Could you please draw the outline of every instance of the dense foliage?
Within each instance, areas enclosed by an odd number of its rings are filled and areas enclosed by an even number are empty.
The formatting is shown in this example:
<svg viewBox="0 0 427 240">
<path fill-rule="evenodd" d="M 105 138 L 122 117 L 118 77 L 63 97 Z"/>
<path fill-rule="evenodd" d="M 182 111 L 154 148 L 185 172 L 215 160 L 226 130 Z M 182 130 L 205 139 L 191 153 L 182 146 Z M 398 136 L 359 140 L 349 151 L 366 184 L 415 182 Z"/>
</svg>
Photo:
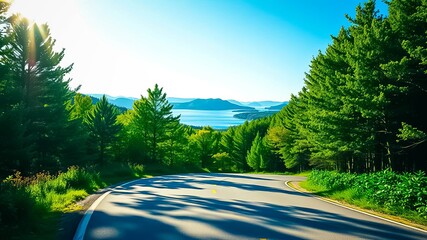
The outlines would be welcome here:
<svg viewBox="0 0 427 240">
<path fill-rule="evenodd" d="M 71 167 L 66 171 L 53 175 L 47 172 L 38 173 L 30 177 L 22 176 L 20 172 L 17 172 L 13 175 L 0 182 L 0 232 L 2 236 L 16 236 L 23 235 L 21 239 L 30 239 L 42 232 L 53 212 L 60 213 L 74 210 L 80 208 L 75 203 L 79 200 L 83 199 L 96 190 L 112 183 L 104 181 L 113 177 L 119 180 L 125 180 L 134 177 L 142 177 L 143 171 L 142 166 L 132 165 L 115 164 L 108 168 L 96 168 L 99 172 L 90 167 L 85 169 L 77 167 Z"/>
<path fill-rule="evenodd" d="M 420 215 L 427 219 L 427 175 L 423 172 L 397 174 L 388 170 L 367 174 L 359 174 L 343 173 L 315 170 L 310 173 L 307 180 L 310 184 L 321 186 L 326 191 L 342 191 L 352 189 L 359 195 L 364 197 L 368 201 L 374 204 L 385 207 L 389 209 L 397 210 L 401 209 L 415 211 Z"/>
<path fill-rule="evenodd" d="M 389 168 L 401 171 L 425 170 L 427 166 L 425 161 L 426 129 L 427 116 L 421 103 L 427 101 L 426 6 L 426 0 L 395 0 L 389 2 L 388 16 L 379 15 L 375 8 L 375 1 L 369 1 L 357 7 L 355 17 L 348 17 L 349 26 L 341 29 L 324 52 L 320 52 L 312 61 L 303 89 L 276 115 L 254 121 L 220 132 L 208 127 L 197 130 L 180 123 L 179 116 L 172 116 L 172 106 L 168 102 L 162 88 L 157 85 L 147 91 L 147 96 L 136 101 L 132 109 L 124 112 L 109 104 L 105 96 L 94 105 L 90 97 L 84 96 L 69 88 L 66 76 L 73 66 L 61 67 L 61 61 L 64 56 L 64 50 L 56 53 L 53 49 L 55 42 L 51 36 L 47 25 L 36 25 L 19 16 L 6 17 L 7 4 L 1 1 L 0 62 L 0 93 L 1 105 L 0 124 L 3 130 L 0 134 L 0 167 L 2 176 L 6 176 L 18 170 L 25 174 L 46 170 L 50 171 L 63 170 L 72 165 L 103 164 L 113 161 L 121 161 L 137 163 L 162 163 L 166 165 L 195 165 L 223 171 L 245 171 L 256 170 L 279 171 L 285 168 L 300 171 L 311 167 L 362 172 L 371 172 Z"/>
<path fill-rule="evenodd" d="M 392 207 L 400 207 L 426 214 L 426 175 L 421 173 L 397 175 L 384 169 L 411 172 L 427 169 L 427 112 L 424 105 L 427 99 L 427 0 L 388 0 L 389 10 L 387 16 L 379 15 L 375 7 L 375 1 L 371 0 L 356 8 L 355 17 L 348 17 L 349 26 L 341 28 L 328 47 L 313 58 L 302 90 L 291 98 L 288 105 L 273 116 L 255 120 L 219 132 L 207 126 L 197 129 L 180 123 L 180 116 L 174 116 L 163 89 L 157 85 L 134 103 L 131 110 L 119 110 L 104 97 L 95 104 L 90 97 L 79 94 L 77 89 L 70 89 L 67 75 L 72 69 L 72 65 L 63 67 L 64 50 L 54 51 L 55 43 L 46 24 L 37 25 L 20 16 L 7 16 L 8 3 L 0 0 L 0 178 L 5 180 L 0 185 L 0 226 L 5 226 L 2 219 L 11 218 L 10 223 L 18 223 L 27 216 L 25 212 L 32 207 L 35 211 L 56 210 L 55 203 L 66 204 L 60 195 L 67 195 L 69 189 L 79 186 L 90 190 L 97 181 L 95 173 L 87 174 L 79 167 L 144 164 L 151 164 L 165 168 L 183 166 L 230 172 L 304 170 L 311 167 L 361 173 L 376 172 L 380 173 L 356 175 L 314 171 L 310 180 L 333 189 L 355 188 L 374 201 Z M 20 175 L 6 178 L 18 171 L 36 181 L 22 186 Z M 77 200 L 85 195 L 73 192 Z M 46 173 L 36 175 L 40 170 Z"/>
<path fill-rule="evenodd" d="M 280 141 L 281 153 L 287 167 L 305 167 L 309 165 L 319 168 L 333 169 L 356 172 L 372 172 L 389 168 L 398 171 L 427 170 L 426 151 L 427 114 L 424 104 L 427 100 L 427 0 L 394 0 L 389 2 L 389 11 L 386 17 L 378 14 L 375 8 L 375 1 L 369 1 L 358 7 L 354 18 L 348 17 L 350 26 L 341 30 L 324 52 L 320 52 L 312 61 L 310 71 L 306 74 L 305 85 L 299 94 L 292 97 L 290 103 L 277 115 L 278 120 L 273 125 L 283 133 Z"/>
</svg>

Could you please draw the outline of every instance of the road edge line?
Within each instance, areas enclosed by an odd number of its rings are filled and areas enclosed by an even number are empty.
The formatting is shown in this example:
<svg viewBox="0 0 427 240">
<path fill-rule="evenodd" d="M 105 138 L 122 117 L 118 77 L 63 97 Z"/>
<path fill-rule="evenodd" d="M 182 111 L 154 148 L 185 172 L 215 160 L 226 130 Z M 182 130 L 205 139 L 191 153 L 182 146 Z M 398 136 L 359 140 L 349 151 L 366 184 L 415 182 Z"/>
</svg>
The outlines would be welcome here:
<svg viewBox="0 0 427 240">
<path fill-rule="evenodd" d="M 74 235 L 73 240 L 83 240 L 86 232 L 87 226 L 91 217 L 93 213 L 97 207 L 107 195 L 111 193 L 115 188 L 119 187 L 123 187 L 127 185 L 129 185 L 137 181 L 142 180 L 140 179 L 136 179 L 117 186 L 106 192 L 97 199 L 89 208 L 84 214 L 82 218 L 79 223 Z"/>
<path fill-rule="evenodd" d="M 379 216 L 369 213 L 353 208 L 340 204 L 334 201 L 333 201 L 317 196 L 314 194 L 306 192 L 303 192 L 295 188 L 290 186 L 289 183 L 293 181 L 286 181 L 285 184 L 288 187 L 300 193 L 302 193 L 313 197 L 324 202 L 325 202 L 350 210 L 363 214 L 379 219 L 395 224 L 408 228 L 419 231 L 425 233 L 427 233 L 427 231 L 426 230 L 415 227 L 402 223 L 389 219 Z"/>
<path fill-rule="evenodd" d="M 91 217 L 93 213 L 96 208 L 100 203 L 107 195 L 111 193 L 111 190 L 104 193 L 104 194 L 95 201 L 85 213 L 78 226 L 74 236 L 73 239 L 74 240 L 83 240 L 86 230 L 88 224 Z"/>
</svg>

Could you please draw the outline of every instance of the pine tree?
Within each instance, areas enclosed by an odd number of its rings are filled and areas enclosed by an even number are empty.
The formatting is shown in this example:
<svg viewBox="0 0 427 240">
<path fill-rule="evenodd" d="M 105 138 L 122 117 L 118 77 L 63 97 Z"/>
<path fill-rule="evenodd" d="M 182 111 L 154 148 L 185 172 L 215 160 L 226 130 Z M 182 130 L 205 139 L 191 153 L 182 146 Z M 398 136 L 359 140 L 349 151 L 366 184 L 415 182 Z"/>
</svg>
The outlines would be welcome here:
<svg viewBox="0 0 427 240">
<path fill-rule="evenodd" d="M 205 127 L 197 132 L 190 136 L 190 151 L 192 151 L 195 158 L 194 161 L 200 163 L 199 165 L 204 168 L 212 165 L 213 163 L 212 156 L 219 151 L 219 144 L 221 135 L 210 127 Z"/>
<path fill-rule="evenodd" d="M 74 97 L 72 105 L 70 105 L 70 118 L 73 119 L 80 119 L 83 121 L 91 111 L 93 107 L 92 98 L 89 96 L 85 96 L 79 93 L 77 93 Z"/>
<path fill-rule="evenodd" d="M 179 122 L 180 116 L 173 116 L 172 111 L 173 106 L 167 101 L 166 93 L 163 93 L 163 88 L 161 88 L 156 84 L 153 90 L 148 88 L 148 98 L 143 97 L 134 103 L 134 116 L 133 123 L 138 131 L 138 133 L 143 139 L 144 144 L 147 148 L 149 161 L 154 162 L 159 162 L 163 160 L 165 152 L 162 146 L 167 141 L 170 139 L 169 133 L 173 130 L 176 125 L 173 123 Z"/>
<path fill-rule="evenodd" d="M 0 128 L 2 129 L 0 132 L 0 177 L 9 175 L 20 166 L 22 162 L 29 161 L 29 149 L 24 147 L 25 135 L 24 137 L 25 127 L 23 120 L 22 104 L 20 104 L 20 100 L 19 87 L 13 79 L 10 63 L 6 60 L 11 57 L 10 46 L 10 39 L 7 34 L 10 30 L 10 25 L 6 20 L 5 14 L 9 6 L 6 2 L 2 1 L 0 4 Z"/>
<path fill-rule="evenodd" d="M 401 49 L 401 53 L 398 58 L 382 66 L 387 76 L 397 82 L 404 94 L 400 94 L 397 99 L 399 108 L 398 109 L 400 117 L 398 124 L 399 128 L 397 135 L 399 143 L 397 151 L 400 153 L 401 160 L 399 167 L 403 170 L 427 169 L 426 161 L 420 161 L 427 158 L 425 149 L 427 145 L 427 139 L 424 137 L 427 132 L 427 113 L 423 103 L 427 101 L 427 67 L 427 1 L 423 0 L 392 0 L 389 5 L 389 14 L 388 19 Z M 413 138 L 414 136 L 418 136 L 418 138 Z M 410 134 L 411 138 L 407 138 Z"/>
<path fill-rule="evenodd" d="M 261 138 L 259 133 L 257 133 L 255 138 L 250 149 L 247 154 L 247 164 L 254 170 L 258 172 L 259 171 L 266 168 L 267 164 L 267 160 L 265 157 L 266 150 L 264 144 L 263 139 Z"/>
<path fill-rule="evenodd" d="M 99 102 L 95 105 L 94 109 L 88 114 L 85 120 L 86 126 L 87 126 L 92 137 L 95 141 L 99 150 L 99 163 L 104 164 L 107 156 L 107 152 L 117 137 L 117 135 L 121 128 L 121 125 L 117 121 L 117 117 L 119 114 L 119 110 L 113 105 L 108 102 L 107 98 L 103 95 Z"/>
<path fill-rule="evenodd" d="M 190 127 L 183 126 L 179 121 L 175 121 L 170 124 L 170 131 L 167 132 L 167 140 L 161 145 L 165 150 L 164 163 L 169 166 L 177 165 L 177 163 L 181 163 L 187 160 L 187 156 L 185 154 L 185 148 L 189 143 L 189 136 L 192 131 Z"/>
<path fill-rule="evenodd" d="M 221 152 L 220 155 L 217 155 L 218 159 L 220 159 L 227 162 L 221 162 L 221 164 L 222 168 L 226 167 L 230 169 L 234 169 L 234 171 L 238 171 L 238 162 L 239 164 L 238 157 L 237 159 L 235 152 L 236 154 L 235 135 L 236 127 L 229 127 L 226 131 L 222 133 L 222 136 L 220 142 L 220 148 Z"/>
<path fill-rule="evenodd" d="M 64 77 L 71 71 L 72 66 L 64 67 L 59 66 L 64 56 L 64 50 L 56 53 L 53 49 L 55 42 L 50 35 L 49 27 L 45 24 L 41 25 L 31 24 L 24 18 L 16 15 L 8 19 L 10 26 L 8 33 L 9 42 L 7 46 L 8 52 L 2 59 L 9 68 L 11 75 L 11 89 L 17 97 L 12 105 L 21 112 L 17 115 L 16 122 L 20 124 L 20 129 L 24 131 L 22 149 L 30 149 L 28 158 L 22 158 L 19 162 L 19 170 L 26 172 L 33 165 L 41 167 L 56 167 L 63 157 L 63 150 L 67 143 L 67 136 L 69 132 L 68 113 L 66 106 L 71 98 L 72 93 L 69 89 L 68 84 L 70 80 Z"/>
<path fill-rule="evenodd" d="M 285 164 L 286 168 L 290 169 L 303 170 L 308 166 L 311 144 L 308 140 L 308 132 L 306 127 L 308 124 L 308 118 L 306 109 L 307 105 L 306 97 L 307 93 L 305 88 L 299 93 L 299 96 L 292 95 L 288 105 L 281 110 L 275 117 L 278 125 L 284 128 L 283 135 L 283 145 L 279 151 Z"/>
</svg>

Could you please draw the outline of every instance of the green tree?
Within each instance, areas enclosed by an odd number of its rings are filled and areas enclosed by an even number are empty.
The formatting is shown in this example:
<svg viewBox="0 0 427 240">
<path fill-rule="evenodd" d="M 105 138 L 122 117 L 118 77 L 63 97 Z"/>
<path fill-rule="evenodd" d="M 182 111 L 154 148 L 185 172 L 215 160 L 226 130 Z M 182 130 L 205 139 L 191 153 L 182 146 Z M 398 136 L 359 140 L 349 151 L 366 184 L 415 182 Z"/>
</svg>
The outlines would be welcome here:
<svg viewBox="0 0 427 240">
<path fill-rule="evenodd" d="M 265 144 L 270 154 L 269 168 L 273 171 L 283 171 L 285 170 L 280 150 L 282 149 L 286 140 L 286 136 L 289 134 L 289 130 L 285 129 L 284 127 L 280 125 L 276 122 L 269 128 L 267 133 L 265 137 Z"/>
<path fill-rule="evenodd" d="M 179 125 L 178 124 L 180 116 L 173 116 L 172 111 L 173 106 L 167 101 L 166 93 L 163 93 L 163 88 L 161 88 L 156 84 L 153 90 L 148 88 L 148 98 L 143 97 L 134 103 L 134 114 L 133 123 L 143 141 L 142 142 L 148 150 L 148 157 L 151 162 L 161 162 L 165 156 L 165 151 L 164 147 L 166 142 L 170 140 L 171 134 Z"/>
<path fill-rule="evenodd" d="M 95 105 L 94 109 L 88 114 L 85 120 L 86 126 L 88 127 L 90 134 L 95 141 L 97 146 L 99 150 L 99 157 L 98 159 L 100 164 L 104 164 L 107 155 L 107 151 L 109 150 L 116 139 L 117 135 L 121 128 L 121 125 L 117 121 L 117 117 L 119 114 L 119 110 L 113 105 L 108 102 L 107 98 L 103 95 L 99 102 Z"/>
<path fill-rule="evenodd" d="M 275 116 L 277 125 L 283 127 L 281 138 L 283 138 L 283 145 L 279 151 L 285 164 L 286 168 L 302 171 L 308 166 L 311 145 L 308 139 L 308 129 L 307 131 L 308 118 L 306 109 L 308 101 L 306 96 L 307 92 L 305 88 L 303 88 L 298 97 L 293 95 L 287 106 L 286 106 Z"/>
<path fill-rule="evenodd" d="M 60 64 L 64 56 L 64 50 L 57 52 L 53 50 L 55 42 L 50 35 L 50 30 L 46 24 L 41 25 L 31 24 L 25 18 L 15 15 L 8 19 L 10 26 L 7 33 L 9 41 L 6 47 L 8 54 L 2 56 L 2 62 L 9 67 L 11 83 L 9 89 L 17 97 L 10 103 L 16 111 L 20 111 L 15 120 L 19 124 L 25 138 L 22 142 L 22 149 L 29 149 L 28 158 L 19 159 L 19 169 L 25 172 L 29 170 L 31 166 L 48 167 L 56 167 L 65 156 L 63 150 L 68 144 L 67 138 L 72 129 L 69 123 L 69 113 L 66 107 L 73 95 L 68 86 L 69 80 L 65 77 L 71 70 L 73 66 L 61 67 Z"/>
<path fill-rule="evenodd" d="M 197 131 L 192 135 L 190 137 L 190 151 L 192 151 L 195 158 L 194 161 L 201 164 L 200 165 L 202 168 L 212 166 L 213 162 L 212 156 L 219 151 L 219 144 L 221 136 L 218 132 L 214 130 L 210 127 L 205 127 L 202 129 Z"/>
<path fill-rule="evenodd" d="M 85 96 L 79 93 L 77 93 L 74 97 L 72 105 L 70 105 L 70 118 L 73 119 L 80 119 L 83 121 L 92 110 L 93 109 L 93 105 L 92 98 L 89 96 Z"/>
<path fill-rule="evenodd" d="M 117 120 L 123 127 L 119 134 L 118 141 L 118 145 L 116 154 L 121 160 L 126 161 L 137 163 L 141 163 L 148 158 L 147 150 L 146 141 L 143 135 L 143 130 L 139 124 L 142 122 L 137 121 L 135 111 L 137 102 L 141 102 L 137 100 L 134 104 L 133 110 L 129 110 L 118 116 Z"/>
<path fill-rule="evenodd" d="M 10 61 L 6 61 L 11 57 L 10 43 L 11 39 L 7 33 L 10 31 L 10 25 L 6 20 L 5 14 L 9 6 L 6 2 L 2 1 L 0 4 L 0 128 L 2 129 L 0 132 L 0 177 L 5 176 L 10 174 L 21 165 L 22 162 L 29 161 L 29 149 L 24 147 L 25 139 L 25 125 L 23 119 L 23 114 L 22 105 L 20 101 L 19 87 L 13 77 L 10 64 Z"/>
<path fill-rule="evenodd" d="M 261 138 L 259 133 L 257 133 L 255 138 L 250 149 L 247 154 L 247 162 L 249 166 L 253 169 L 258 172 L 259 171 L 266 168 L 268 159 L 266 159 L 266 150 L 263 139 Z"/>
<path fill-rule="evenodd" d="M 399 167 L 403 170 L 427 169 L 427 162 L 420 159 L 427 159 L 427 154 L 425 150 L 427 143 L 426 139 L 421 137 L 417 139 L 412 138 L 416 135 L 421 136 L 427 133 L 427 113 L 423 103 L 427 101 L 427 67 L 427 1 L 423 0 L 394 0 L 389 2 L 389 10 L 388 19 L 401 49 L 401 51 L 397 58 L 381 66 L 388 78 L 394 79 L 403 90 L 396 100 L 400 117 L 398 124 L 399 128 L 398 133 L 394 132 L 397 136 L 399 143 L 397 150 L 402 161 L 400 161 Z M 403 139 L 401 134 L 412 135 L 411 139 Z"/>
<path fill-rule="evenodd" d="M 165 155 L 163 161 L 166 165 L 171 166 L 185 162 L 187 157 L 185 153 L 185 149 L 189 142 L 189 137 L 192 132 L 192 129 L 179 123 L 179 121 L 175 121 L 170 124 L 170 129 L 167 133 L 167 138 L 163 145 L 163 149 L 165 149 Z"/>
</svg>

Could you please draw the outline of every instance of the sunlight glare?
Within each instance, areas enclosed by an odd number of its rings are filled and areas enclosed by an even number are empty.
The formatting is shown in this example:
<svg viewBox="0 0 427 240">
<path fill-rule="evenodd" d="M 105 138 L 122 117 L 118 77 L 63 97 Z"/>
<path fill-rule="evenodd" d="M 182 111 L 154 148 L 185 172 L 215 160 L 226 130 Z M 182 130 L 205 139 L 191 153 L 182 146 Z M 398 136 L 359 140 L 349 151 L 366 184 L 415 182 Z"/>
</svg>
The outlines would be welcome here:
<svg viewBox="0 0 427 240">
<path fill-rule="evenodd" d="M 12 4 L 10 8 L 10 13 L 20 13 L 24 17 L 39 24 L 48 23 L 46 22 L 56 21 L 64 18 L 64 12 L 67 12 L 75 10 L 74 6 L 73 1 L 65 0 L 12 0 Z"/>
</svg>

